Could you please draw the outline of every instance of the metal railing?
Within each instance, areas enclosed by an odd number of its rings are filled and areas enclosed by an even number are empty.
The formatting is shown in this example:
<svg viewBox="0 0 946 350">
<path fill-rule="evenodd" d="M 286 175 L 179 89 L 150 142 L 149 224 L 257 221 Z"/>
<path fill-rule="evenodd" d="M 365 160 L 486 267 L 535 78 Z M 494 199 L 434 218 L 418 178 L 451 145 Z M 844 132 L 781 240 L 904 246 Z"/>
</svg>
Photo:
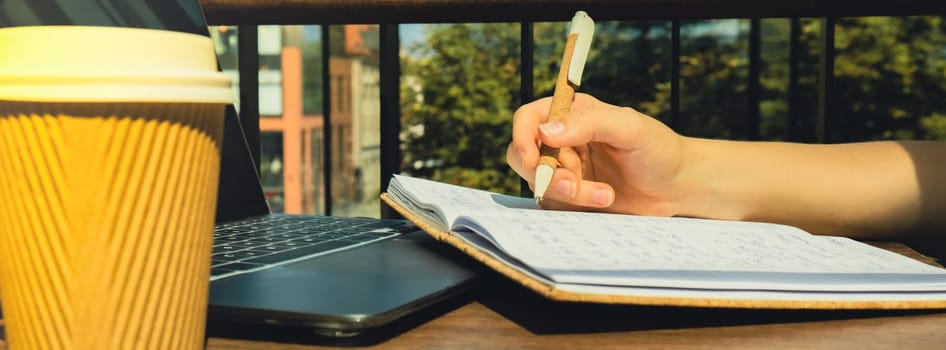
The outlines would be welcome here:
<svg viewBox="0 0 946 350">
<path fill-rule="evenodd" d="M 877 16 L 946 15 L 946 1 L 910 0 L 773 0 L 765 1 L 743 0 L 574 0 L 424 0 L 404 1 L 382 0 L 285 0 L 275 1 L 253 0 L 201 0 L 209 25 L 239 25 L 239 63 L 242 123 L 254 157 L 259 165 L 259 141 L 258 84 L 257 25 L 274 24 L 317 24 L 322 26 L 322 46 L 324 130 L 331 130 L 329 98 L 329 26 L 337 24 L 379 24 L 380 33 L 381 189 L 386 188 L 391 175 L 400 172 L 399 126 L 399 23 L 519 22 L 521 30 L 521 101 L 533 100 L 533 26 L 536 21 L 568 21 L 576 10 L 587 10 L 598 20 L 668 20 L 671 24 L 670 115 L 669 123 L 672 128 L 680 116 L 681 21 L 700 19 L 749 18 L 749 58 L 747 92 L 746 139 L 757 139 L 760 119 L 761 18 L 790 18 L 788 103 L 789 139 L 794 141 L 823 142 L 839 141 L 831 135 L 843 123 L 831 114 L 835 51 L 834 44 L 835 20 L 840 17 Z M 817 95 L 817 111 L 813 130 L 797 129 L 799 99 L 800 21 L 804 16 L 821 18 L 822 34 Z M 324 164 L 331 164 L 331 132 L 324 134 Z M 331 198 L 331 172 L 328 166 L 324 167 L 325 198 Z M 325 212 L 331 214 L 331 201 L 326 199 Z"/>
</svg>

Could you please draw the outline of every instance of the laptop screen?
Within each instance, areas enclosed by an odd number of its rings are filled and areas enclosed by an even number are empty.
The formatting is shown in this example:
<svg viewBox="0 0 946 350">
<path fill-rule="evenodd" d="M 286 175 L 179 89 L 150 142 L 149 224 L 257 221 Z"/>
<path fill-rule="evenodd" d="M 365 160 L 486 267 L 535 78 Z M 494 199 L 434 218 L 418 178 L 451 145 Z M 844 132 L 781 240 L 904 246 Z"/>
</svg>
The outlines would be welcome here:
<svg viewBox="0 0 946 350">
<path fill-rule="evenodd" d="M 0 0 L 0 27 L 35 25 L 77 25 L 129 27 L 162 29 L 208 35 L 204 19 L 197 0 Z"/>
<path fill-rule="evenodd" d="M 209 36 L 209 31 L 198 0 L 0 0 L 0 27 L 44 25 L 76 25 L 130 27 L 178 31 Z M 226 108 L 225 124 L 221 158 L 221 172 L 218 190 L 217 223 L 268 214 L 269 208 L 264 196 L 255 165 L 253 161 L 235 108 L 231 105 Z"/>
</svg>

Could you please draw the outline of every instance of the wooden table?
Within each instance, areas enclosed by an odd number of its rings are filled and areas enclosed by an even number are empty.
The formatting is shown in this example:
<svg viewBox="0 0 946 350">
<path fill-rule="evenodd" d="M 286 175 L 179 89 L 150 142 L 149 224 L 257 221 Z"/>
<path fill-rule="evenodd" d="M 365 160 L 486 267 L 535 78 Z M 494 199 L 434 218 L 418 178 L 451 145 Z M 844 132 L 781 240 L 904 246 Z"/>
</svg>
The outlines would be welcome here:
<svg viewBox="0 0 946 350">
<path fill-rule="evenodd" d="M 587 304 L 555 303 L 547 301 L 497 275 L 488 274 L 479 286 L 467 296 L 439 309 L 400 321 L 385 331 L 360 338 L 339 341 L 314 335 L 304 330 L 275 329 L 264 326 L 212 326 L 207 349 L 312 349 L 361 346 L 372 349 L 570 349 L 678 348 L 687 349 L 724 348 L 797 349 L 840 348 L 853 349 L 946 349 L 946 310 L 916 312 L 910 311 L 831 311 L 741 310 L 644 307 L 618 307 Z M 933 263 L 901 244 L 882 244 L 882 247 Z M 5 348 L 0 340 L 0 350 Z"/>
</svg>

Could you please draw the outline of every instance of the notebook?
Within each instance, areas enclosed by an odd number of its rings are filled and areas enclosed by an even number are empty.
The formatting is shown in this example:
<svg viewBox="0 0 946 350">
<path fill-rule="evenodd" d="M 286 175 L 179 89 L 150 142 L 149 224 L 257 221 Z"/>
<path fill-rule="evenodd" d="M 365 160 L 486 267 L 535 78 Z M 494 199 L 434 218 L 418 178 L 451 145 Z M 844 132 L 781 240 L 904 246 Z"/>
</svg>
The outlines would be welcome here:
<svg viewBox="0 0 946 350">
<path fill-rule="evenodd" d="M 405 316 L 450 300 L 469 288 L 476 278 L 476 272 L 444 246 L 429 238 L 405 220 L 272 214 L 268 205 L 235 108 L 228 105 L 225 122 L 208 318 L 210 323 L 255 323 L 310 329 L 323 336 L 348 337 L 382 327 Z M 0 26 L 47 25 L 90 25 L 138 27 L 179 31 L 210 36 L 198 0 L 0 0 Z"/>
<path fill-rule="evenodd" d="M 946 269 L 844 237 L 814 235 L 794 227 L 769 223 L 673 217 L 659 217 L 588 212 L 542 210 L 533 200 L 404 176 L 395 175 L 383 197 L 386 202 L 438 239 L 448 243 L 507 277 L 552 300 L 597 303 L 712 308 L 794 309 L 946 309 Z"/>
</svg>

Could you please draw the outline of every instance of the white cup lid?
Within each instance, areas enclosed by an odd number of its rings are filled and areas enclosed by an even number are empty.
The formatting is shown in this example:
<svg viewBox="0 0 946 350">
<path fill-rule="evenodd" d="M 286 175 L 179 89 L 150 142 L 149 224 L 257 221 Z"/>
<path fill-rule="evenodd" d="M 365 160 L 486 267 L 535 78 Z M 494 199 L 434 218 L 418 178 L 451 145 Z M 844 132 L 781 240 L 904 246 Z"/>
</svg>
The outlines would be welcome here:
<svg viewBox="0 0 946 350">
<path fill-rule="evenodd" d="M 163 102 L 234 103 L 230 77 L 219 71 L 212 41 L 209 37 L 188 33 L 136 28 L 73 26 L 26 26 L 0 29 L 0 95 L 0 100 L 25 101 L 94 102 L 122 101 L 127 102 Z"/>
</svg>

